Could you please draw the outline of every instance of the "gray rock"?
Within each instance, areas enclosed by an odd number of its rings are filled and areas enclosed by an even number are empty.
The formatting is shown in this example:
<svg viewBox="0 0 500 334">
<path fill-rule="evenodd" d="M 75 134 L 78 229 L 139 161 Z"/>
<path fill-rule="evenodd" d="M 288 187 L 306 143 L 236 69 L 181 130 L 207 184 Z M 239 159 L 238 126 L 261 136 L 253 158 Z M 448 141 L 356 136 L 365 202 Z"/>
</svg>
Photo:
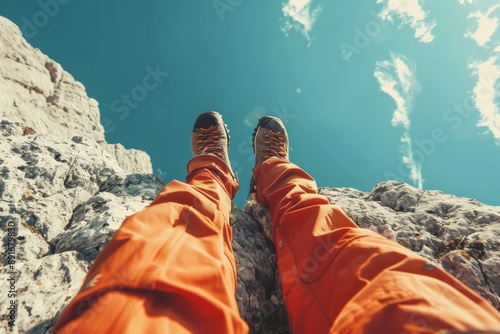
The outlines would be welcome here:
<svg viewBox="0 0 500 334">
<path fill-rule="evenodd" d="M 14 136 L 2 137 L 0 141 L 0 155 L 3 161 L 0 167 L 6 177 L 2 179 L 2 194 L 0 205 L 0 209 L 14 217 L 21 223 L 48 240 L 63 232 L 75 207 L 89 199 L 107 179 L 109 174 L 124 173 L 118 165 L 100 146 L 90 139 L 86 139 L 78 142 L 72 140 L 62 139 L 46 134 L 37 134 L 28 136 Z M 10 128 L 22 127 L 10 122 Z M 7 129 L 7 123 L 3 121 L 2 125 Z"/>
<path fill-rule="evenodd" d="M 114 189 L 117 195 L 107 191 L 105 183 L 99 192 L 84 203 L 76 207 L 71 218 L 65 227 L 65 231 L 52 239 L 50 243 L 55 253 L 60 253 L 70 251 L 77 251 L 86 256 L 86 258 L 92 261 L 96 258 L 102 248 L 111 238 L 126 217 L 144 209 L 152 201 L 151 192 L 159 192 L 163 186 L 162 181 L 154 177 L 149 178 L 144 176 L 141 184 L 135 184 L 136 188 L 132 196 L 127 191 L 130 185 L 126 180 L 137 175 L 128 175 L 122 178 L 114 176 L 109 179 L 119 180 L 119 183 L 114 180 Z"/>
<path fill-rule="evenodd" d="M 152 173 L 151 161 L 149 155 L 139 150 L 128 150 L 119 144 L 107 144 L 104 137 L 104 129 L 100 122 L 100 115 L 97 101 L 88 97 L 82 84 L 76 80 L 57 63 L 46 56 L 41 51 L 30 46 L 22 36 L 20 29 L 8 19 L 0 16 L 0 118 L 21 123 L 25 134 L 31 131 L 39 133 L 50 134 L 69 139 L 75 136 L 84 136 L 96 142 L 115 158 L 122 169 L 129 172 Z"/>
<path fill-rule="evenodd" d="M 261 226 L 248 214 L 233 206 L 232 214 L 233 242 L 238 277 L 236 298 L 239 306 L 240 313 L 250 326 L 253 333 L 283 333 L 288 332 L 288 323 L 283 301 L 276 261 L 276 256 L 272 242 L 265 234 Z"/>
<path fill-rule="evenodd" d="M 24 262 L 20 265 L 16 275 L 17 301 L 17 313 L 16 326 L 19 333 L 31 332 L 42 333 L 48 333 L 55 322 L 56 316 L 60 310 L 77 292 L 82 284 L 90 265 L 88 261 L 79 252 L 67 252 L 60 254 L 50 255 Z M 7 309 L 9 300 L 2 300 L 0 304 L 3 309 Z M 0 271 L 2 277 L 10 275 L 4 266 Z M 5 326 L 3 321 L 1 328 L 5 330 Z M 1 291 L 8 291 L 3 287 Z"/>
<path fill-rule="evenodd" d="M 149 174 L 153 173 L 152 168 L 151 160 L 148 154 L 142 151 L 134 149 L 126 149 L 123 145 L 119 144 L 112 144 L 102 143 L 103 148 L 117 160 L 121 168 L 128 172 L 133 172 Z"/>
</svg>

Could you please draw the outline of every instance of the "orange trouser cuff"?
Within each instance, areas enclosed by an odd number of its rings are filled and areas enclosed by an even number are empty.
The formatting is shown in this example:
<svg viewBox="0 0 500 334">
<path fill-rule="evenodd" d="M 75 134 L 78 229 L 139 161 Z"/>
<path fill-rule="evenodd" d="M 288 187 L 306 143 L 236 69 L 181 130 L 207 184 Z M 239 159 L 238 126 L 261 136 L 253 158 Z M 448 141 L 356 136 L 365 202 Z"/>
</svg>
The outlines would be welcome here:
<svg viewBox="0 0 500 334">
<path fill-rule="evenodd" d="M 200 169 L 209 169 L 218 176 L 217 179 L 225 190 L 230 198 L 233 199 L 235 196 L 239 188 L 238 182 L 233 175 L 231 170 L 227 164 L 222 160 L 216 156 L 212 155 L 202 155 L 194 157 L 189 163 L 187 167 L 188 173 L 186 179 L 188 183 L 197 173 Z"/>
</svg>

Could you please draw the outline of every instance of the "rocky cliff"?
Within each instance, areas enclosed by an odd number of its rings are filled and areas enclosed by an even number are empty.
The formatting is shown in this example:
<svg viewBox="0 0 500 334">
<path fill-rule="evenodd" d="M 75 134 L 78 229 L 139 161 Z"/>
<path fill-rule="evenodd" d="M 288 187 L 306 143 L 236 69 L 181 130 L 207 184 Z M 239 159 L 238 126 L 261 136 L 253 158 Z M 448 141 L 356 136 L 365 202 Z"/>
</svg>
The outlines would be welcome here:
<svg viewBox="0 0 500 334">
<path fill-rule="evenodd" d="M 86 96 L 84 88 L 58 65 L 26 43 L 15 26 L 5 19 L 0 18 L 0 155 L 0 237 L 2 241 L 2 263 L 0 267 L 0 283 L 2 295 L 0 303 L 0 333 L 8 330 L 9 313 L 5 312 L 15 300 L 15 331 L 22 333 L 48 333 L 58 314 L 79 288 L 93 260 L 120 225 L 125 217 L 146 207 L 165 183 L 150 173 L 149 157 L 144 153 L 136 154 L 123 149 L 118 153 L 107 146 L 99 119 L 97 103 Z M 457 277 L 500 309 L 500 208 L 483 205 L 475 200 L 460 198 L 435 191 L 423 191 L 402 183 L 390 181 L 378 184 L 368 193 L 348 188 L 322 188 L 321 193 L 344 208 L 347 214 L 361 227 L 371 229 L 392 240 L 412 249 Z M 238 271 L 237 298 L 241 314 L 250 325 L 253 333 L 287 333 L 288 327 L 278 280 L 274 249 L 269 237 L 269 214 L 258 203 L 248 202 L 243 211 L 234 206 L 232 210 L 233 242 Z M 14 297 L 6 296 L 12 284 L 15 289 Z"/>
<path fill-rule="evenodd" d="M 63 138 L 71 138 L 78 135 L 84 136 L 95 141 L 113 156 L 121 167 L 128 171 L 133 172 L 152 173 L 150 158 L 145 152 L 125 149 L 122 145 L 106 143 L 104 136 L 104 129 L 100 122 L 100 116 L 97 101 L 87 96 L 84 86 L 74 79 L 72 75 L 62 69 L 61 65 L 44 55 L 41 51 L 30 46 L 22 36 L 19 28 L 6 18 L 0 17 L 0 114 L 3 119 L 8 119 L 36 129 L 40 133 L 53 134 Z"/>
</svg>

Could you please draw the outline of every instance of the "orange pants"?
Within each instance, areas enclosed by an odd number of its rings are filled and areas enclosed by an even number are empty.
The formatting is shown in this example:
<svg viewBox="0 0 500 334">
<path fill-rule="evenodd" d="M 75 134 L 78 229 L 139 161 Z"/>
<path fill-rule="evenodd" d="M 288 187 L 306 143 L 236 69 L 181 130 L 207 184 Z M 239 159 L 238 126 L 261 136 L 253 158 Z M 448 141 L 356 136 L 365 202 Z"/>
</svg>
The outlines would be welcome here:
<svg viewBox="0 0 500 334">
<path fill-rule="evenodd" d="M 273 157 L 254 170 L 258 186 L 257 198 L 270 209 L 279 268 L 286 305 L 293 333 L 435 333 L 441 330 L 500 329 L 500 315 L 492 306 L 451 276 L 403 247 L 367 230 L 360 229 L 336 206 L 330 205 L 325 197 L 318 195 L 315 181 L 297 166 Z M 188 166 L 187 184 L 172 180 L 147 209 L 128 218 L 95 261 L 80 291 L 59 317 L 53 331 L 60 333 L 91 333 L 102 332 L 125 333 L 245 333 L 249 329 L 239 315 L 235 299 L 236 272 L 231 244 L 231 229 L 229 225 L 230 202 L 238 188 L 225 164 L 215 156 L 201 156 L 193 159 Z"/>
</svg>

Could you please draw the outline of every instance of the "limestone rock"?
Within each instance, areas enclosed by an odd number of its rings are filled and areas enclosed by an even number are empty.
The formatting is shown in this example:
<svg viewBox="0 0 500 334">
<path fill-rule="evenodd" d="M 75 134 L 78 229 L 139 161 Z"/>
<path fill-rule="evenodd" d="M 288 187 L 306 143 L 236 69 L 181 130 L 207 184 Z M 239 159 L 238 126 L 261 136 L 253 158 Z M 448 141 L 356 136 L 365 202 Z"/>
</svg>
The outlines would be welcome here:
<svg viewBox="0 0 500 334">
<path fill-rule="evenodd" d="M 0 16 L 0 119 L 6 119 L 23 124 L 39 133 L 50 134 L 69 139 L 75 136 L 84 136 L 102 145 L 118 162 L 122 169 L 132 172 L 151 173 L 152 169 L 150 158 L 145 152 L 134 150 L 126 150 L 122 145 L 110 145 L 106 143 L 104 136 L 104 129 L 100 122 L 100 115 L 97 101 L 87 96 L 84 86 L 76 80 L 57 63 L 45 55 L 41 51 L 30 46 L 22 36 L 20 29 L 8 19 Z"/>
<path fill-rule="evenodd" d="M 155 196 L 163 187 L 163 182 L 159 179 L 152 175 L 130 174 L 121 176 L 115 175 L 111 177 L 102 185 L 97 193 L 86 202 L 75 207 L 71 218 L 62 233 L 52 239 L 50 243 L 55 253 L 71 251 L 77 251 L 81 253 L 88 259 L 92 261 L 96 258 L 102 248 L 111 238 L 126 217 L 144 209 L 153 200 Z"/>
<path fill-rule="evenodd" d="M 106 143 L 101 145 L 107 152 L 117 160 L 121 168 L 128 172 L 132 172 L 150 174 L 153 172 L 152 167 L 151 160 L 149 156 L 146 152 L 134 149 L 126 149 L 123 145 L 119 144 L 108 144 Z"/>
<path fill-rule="evenodd" d="M 20 265 L 16 275 L 17 301 L 18 303 L 16 325 L 18 333 L 48 333 L 55 322 L 56 316 L 60 310 L 62 305 L 66 304 L 76 294 L 84 280 L 90 264 L 79 252 L 65 252 L 24 262 Z M 0 270 L 2 278 L 6 274 L 10 276 L 5 267 Z M 7 327 L 2 320 L 1 329 L 7 333 Z M 3 308 L 7 309 L 7 301 L 0 302 Z M 8 290 L 2 288 L 2 292 Z"/>
<path fill-rule="evenodd" d="M 237 287 L 236 296 L 241 316 L 245 319 L 250 326 L 253 333 L 283 333 L 288 332 L 288 322 L 286 312 L 284 307 L 276 261 L 276 255 L 271 241 L 265 234 L 261 227 L 252 217 L 233 206 L 232 214 L 233 232 L 233 247 L 237 268 Z"/>
</svg>

